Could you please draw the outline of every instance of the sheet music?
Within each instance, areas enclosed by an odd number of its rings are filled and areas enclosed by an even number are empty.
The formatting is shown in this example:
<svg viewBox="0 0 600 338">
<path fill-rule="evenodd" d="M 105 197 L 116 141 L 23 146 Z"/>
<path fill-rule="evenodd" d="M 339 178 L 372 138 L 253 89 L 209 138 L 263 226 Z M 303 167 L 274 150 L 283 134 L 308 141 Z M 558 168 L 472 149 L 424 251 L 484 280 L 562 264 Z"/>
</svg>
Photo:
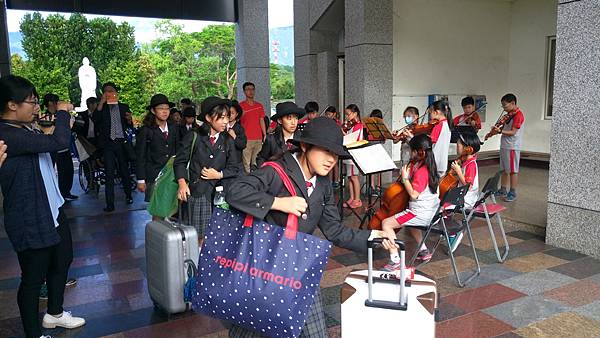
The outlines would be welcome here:
<svg viewBox="0 0 600 338">
<path fill-rule="evenodd" d="M 343 143 L 344 146 L 346 146 L 357 141 L 359 138 L 360 134 L 362 131 L 363 130 L 358 130 L 356 131 L 351 133 L 344 136 Z"/>
<path fill-rule="evenodd" d="M 348 150 L 355 162 L 362 172 L 366 174 L 392 170 L 397 168 L 396 165 L 385 149 L 382 144 L 375 144 L 373 145 L 356 149 L 350 149 Z"/>
</svg>

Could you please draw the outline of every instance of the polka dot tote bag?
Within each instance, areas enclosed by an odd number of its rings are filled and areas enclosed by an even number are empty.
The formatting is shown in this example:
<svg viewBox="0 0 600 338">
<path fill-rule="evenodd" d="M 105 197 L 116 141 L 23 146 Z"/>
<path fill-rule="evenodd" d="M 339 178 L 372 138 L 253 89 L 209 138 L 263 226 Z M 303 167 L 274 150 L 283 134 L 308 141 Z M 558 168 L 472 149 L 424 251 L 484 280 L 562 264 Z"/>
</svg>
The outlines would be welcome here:
<svg viewBox="0 0 600 338">
<path fill-rule="evenodd" d="M 260 221 L 234 210 L 231 211 L 215 208 L 207 230 L 204 245 L 200 254 L 196 289 L 192 299 L 194 311 L 224 320 L 271 337 L 298 337 L 311 307 L 331 250 L 331 243 L 317 237 L 297 231 L 298 217 L 289 214 L 285 228 Z M 294 188 L 288 176 L 277 163 L 266 162 L 277 171 L 291 195 L 296 196 Z"/>
</svg>

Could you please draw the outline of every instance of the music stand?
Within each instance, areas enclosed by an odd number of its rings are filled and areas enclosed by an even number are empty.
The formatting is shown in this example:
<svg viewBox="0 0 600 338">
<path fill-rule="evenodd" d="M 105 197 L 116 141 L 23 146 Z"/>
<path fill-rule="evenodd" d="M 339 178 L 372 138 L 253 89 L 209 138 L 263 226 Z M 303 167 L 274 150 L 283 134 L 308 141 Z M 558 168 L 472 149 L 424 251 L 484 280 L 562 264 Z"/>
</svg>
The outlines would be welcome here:
<svg viewBox="0 0 600 338">
<path fill-rule="evenodd" d="M 385 141 L 387 139 L 394 139 L 391 133 L 385 124 L 382 118 L 374 117 L 370 117 L 362 120 L 363 123 L 368 130 L 368 134 L 377 140 Z"/>
<path fill-rule="evenodd" d="M 352 157 L 352 159 L 359 169 L 362 174 L 366 175 L 367 182 L 370 182 L 372 175 L 379 174 L 397 169 L 396 165 L 383 146 L 382 142 L 372 142 L 365 145 L 349 148 L 348 151 Z M 373 203 L 371 194 L 368 194 L 368 201 L 365 213 L 362 217 L 358 215 L 354 209 L 351 209 L 352 213 L 360 220 L 360 228 L 364 227 L 365 222 L 370 221 L 375 212 L 374 206 L 379 198 L 379 196 Z"/>
</svg>

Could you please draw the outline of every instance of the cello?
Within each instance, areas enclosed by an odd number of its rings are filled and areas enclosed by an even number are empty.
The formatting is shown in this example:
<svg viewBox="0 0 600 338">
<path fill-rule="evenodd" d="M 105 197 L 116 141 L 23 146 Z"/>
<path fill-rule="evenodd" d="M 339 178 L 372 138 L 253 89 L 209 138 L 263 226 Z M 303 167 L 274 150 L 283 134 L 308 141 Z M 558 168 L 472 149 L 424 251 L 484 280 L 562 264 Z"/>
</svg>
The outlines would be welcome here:
<svg viewBox="0 0 600 338">
<path fill-rule="evenodd" d="M 368 229 L 373 230 L 382 230 L 382 221 L 387 218 L 407 208 L 410 197 L 403 184 L 397 180 L 397 181 L 391 184 L 386 190 L 382 198 L 381 208 L 373 215 L 368 225 Z"/>
</svg>

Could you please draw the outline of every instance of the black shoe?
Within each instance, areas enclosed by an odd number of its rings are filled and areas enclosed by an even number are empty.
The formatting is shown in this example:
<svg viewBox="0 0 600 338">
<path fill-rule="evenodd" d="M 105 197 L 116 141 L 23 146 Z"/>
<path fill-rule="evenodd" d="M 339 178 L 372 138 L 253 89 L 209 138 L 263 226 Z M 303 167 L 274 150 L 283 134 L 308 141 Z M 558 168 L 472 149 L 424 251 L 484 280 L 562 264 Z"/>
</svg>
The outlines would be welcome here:
<svg viewBox="0 0 600 338">
<path fill-rule="evenodd" d="M 115 210 L 115 207 L 113 206 L 108 206 L 103 209 L 105 213 L 106 212 L 111 212 Z"/>
<path fill-rule="evenodd" d="M 66 200 L 74 200 L 78 199 L 78 196 L 70 194 L 68 194 L 62 197 Z"/>
<path fill-rule="evenodd" d="M 129 205 L 133 204 L 133 200 L 132 197 L 127 197 L 126 200 L 126 204 Z"/>
</svg>

